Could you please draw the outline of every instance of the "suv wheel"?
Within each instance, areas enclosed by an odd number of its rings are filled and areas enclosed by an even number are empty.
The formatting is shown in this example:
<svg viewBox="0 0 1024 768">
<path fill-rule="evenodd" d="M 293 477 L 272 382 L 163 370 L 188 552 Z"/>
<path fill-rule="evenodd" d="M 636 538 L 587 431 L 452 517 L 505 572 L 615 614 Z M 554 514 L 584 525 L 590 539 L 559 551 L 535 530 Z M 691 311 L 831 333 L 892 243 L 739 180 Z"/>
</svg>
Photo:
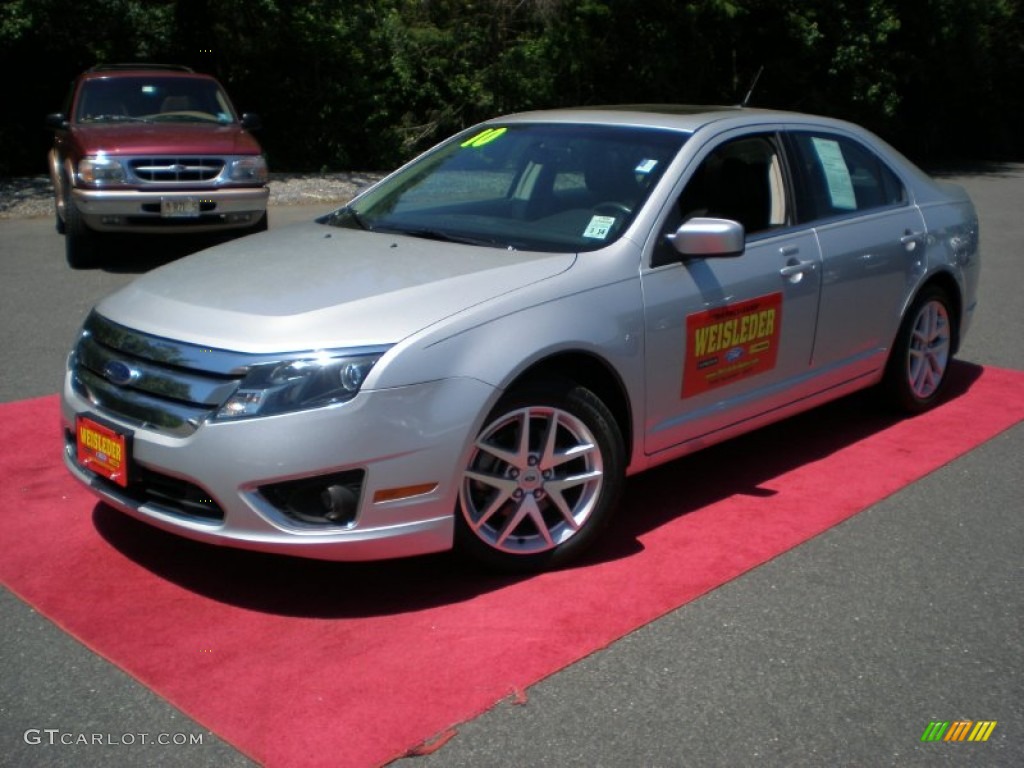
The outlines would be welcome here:
<svg viewBox="0 0 1024 768">
<path fill-rule="evenodd" d="M 253 225 L 247 230 L 247 234 L 264 232 L 268 230 L 268 213 L 263 213 L 263 214 L 257 223 Z"/>
<path fill-rule="evenodd" d="M 456 514 L 456 547 L 489 566 L 508 571 L 530 572 L 559 566 L 583 552 L 597 538 L 609 522 L 624 481 L 624 448 L 620 430 L 606 405 L 589 390 L 564 380 L 510 392 L 492 411 L 477 438 L 461 480 L 459 509 Z"/>
<path fill-rule="evenodd" d="M 97 235 L 85 223 L 76 207 L 69 198 L 65 197 L 63 225 L 64 225 L 66 261 L 72 269 L 83 269 L 95 267 L 97 262 L 96 247 Z"/>
<path fill-rule="evenodd" d="M 66 234 L 66 228 L 64 219 L 62 213 L 61 206 L 58 202 L 58 198 L 55 197 L 54 201 L 55 215 L 55 228 L 57 233 L 62 235 Z"/>
</svg>

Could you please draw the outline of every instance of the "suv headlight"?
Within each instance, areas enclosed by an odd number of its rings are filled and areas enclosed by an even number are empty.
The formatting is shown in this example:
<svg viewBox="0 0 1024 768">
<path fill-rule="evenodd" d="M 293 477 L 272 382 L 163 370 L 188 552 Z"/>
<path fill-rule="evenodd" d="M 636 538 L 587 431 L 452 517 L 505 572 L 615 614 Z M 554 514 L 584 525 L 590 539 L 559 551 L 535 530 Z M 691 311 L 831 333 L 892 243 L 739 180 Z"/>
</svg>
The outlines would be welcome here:
<svg viewBox="0 0 1024 768">
<path fill-rule="evenodd" d="M 103 155 L 85 156 L 78 164 L 78 176 L 81 181 L 88 184 L 123 183 L 126 177 L 124 169 L 119 159 Z"/>
<path fill-rule="evenodd" d="M 229 420 L 267 416 L 343 403 L 354 398 L 371 369 L 384 353 L 386 347 L 357 352 L 329 352 L 278 362 L 258 364 L 250 368 L 234 393 L 217 412 L 217 420 Z"/>
<path fill-rule="evenodd" d="M 268 168 L 264 157 L 260 155 L 237 158 L 231 161 L 229 169 L 229 178 L 233 181 L 256 183 L 265 183 L 268 178 Z"/>
</svg>

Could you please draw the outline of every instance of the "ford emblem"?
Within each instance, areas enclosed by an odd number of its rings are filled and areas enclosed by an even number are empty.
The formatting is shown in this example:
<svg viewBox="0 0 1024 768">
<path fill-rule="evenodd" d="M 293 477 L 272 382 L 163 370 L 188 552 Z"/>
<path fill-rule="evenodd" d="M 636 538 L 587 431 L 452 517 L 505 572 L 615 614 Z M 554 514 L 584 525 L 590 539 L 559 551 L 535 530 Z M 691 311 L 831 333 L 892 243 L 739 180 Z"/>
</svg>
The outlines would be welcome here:
<svg viewBox="0 0 1024 768">
<path fill-rule="evenodd" d="M 108 362 L 104 365 L 103 372 L 104 377 L 111 382 L 120 386 L 127 385 L 138 377 L 138 372 L 122 361 L 113 360 Z"/>
</svg>

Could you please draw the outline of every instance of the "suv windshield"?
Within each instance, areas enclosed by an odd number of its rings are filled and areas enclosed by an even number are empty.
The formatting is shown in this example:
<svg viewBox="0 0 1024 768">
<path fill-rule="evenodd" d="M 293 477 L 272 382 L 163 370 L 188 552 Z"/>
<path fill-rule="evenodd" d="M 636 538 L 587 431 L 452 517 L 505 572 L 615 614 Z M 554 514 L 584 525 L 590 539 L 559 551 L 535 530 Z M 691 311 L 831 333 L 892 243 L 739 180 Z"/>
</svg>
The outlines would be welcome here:
<svg viewBox="0 0 1024 768">
<path fill-rule="evenodd" d="M 162 121 L 231 123 L 235 121 L 235 114 L 227 97 L 214 80 L 199 78 L 150 76 L 128 77 L 120 74 L 116 77 L 90 80 L 82 84 L 75 115 L 75 122 Z"/>
<path fill-rule="evenodd" d="M 568 124 L 496 124 L 461 134 L 429 152 L 346 207 L 320 220 L 325 224 L 523 250 L 570 252 L 596 250 L 617 239 L 635 215 L 675 154 L 688 137 L 684 133 L 643 128 Z"/>
</svg>

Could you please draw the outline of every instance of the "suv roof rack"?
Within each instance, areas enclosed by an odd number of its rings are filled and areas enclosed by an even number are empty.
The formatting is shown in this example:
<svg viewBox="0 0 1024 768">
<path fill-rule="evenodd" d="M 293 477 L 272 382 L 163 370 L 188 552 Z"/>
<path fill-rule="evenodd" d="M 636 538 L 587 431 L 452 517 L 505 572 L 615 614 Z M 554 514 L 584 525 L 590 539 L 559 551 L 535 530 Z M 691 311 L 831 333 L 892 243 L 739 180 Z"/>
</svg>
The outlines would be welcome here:
<svg viewBox="0 0 1024 768">
<path fill-rule="evenodd" d="M 134 63 L 121 63 L 99 64 L 89 68 L 88 72 L 142 69 L 149 70 L 157 70 L 180 71 L 190 73 L 195 73 L 192 68 L 182 65 L 141 62 Z"/>
</svg>

